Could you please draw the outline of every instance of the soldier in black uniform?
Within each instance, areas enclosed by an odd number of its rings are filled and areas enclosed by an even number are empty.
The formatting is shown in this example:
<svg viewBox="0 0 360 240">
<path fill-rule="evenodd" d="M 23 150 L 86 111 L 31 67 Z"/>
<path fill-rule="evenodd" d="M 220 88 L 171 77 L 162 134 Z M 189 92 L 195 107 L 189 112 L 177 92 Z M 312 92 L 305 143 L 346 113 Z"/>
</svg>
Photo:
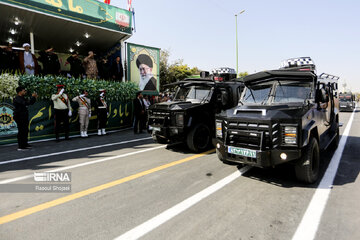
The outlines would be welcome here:
<svg viewBox="0 0 360 240">
<path fill-rule="evenodd" d="M 67 58 L 67 63 L 71 64 L 70 65 L 70 73 L 72 77 L 77 78 L 81 77 L 84 73 L 84 69 L 82 64 L 82 60 L 78 57 L 78 53 L 76 52 L 74 52 L 71 56 Z"/>
<path fill-rule="evenodd" d="M 49 74 L 56 75 L 60 73 L 60 63 L 57 55 L 54 51 L 53 47 L 49 47 L 44 51 L 39 52 L 40 58 L 39 56 L 38 61 L 42 62 L 43 66 L 43 75 L 47 75 Z"/>
<path fill-rule="evenodd" d="M 12 49 L 12 45 L 9 44 L 8 46 L 0 48 L 0 73 L 3 72 L 15 73 L 19 68 L 19 58 L 16 54 Z"/>
<path fill-rule="evenodd" d="M 97 110 L 98 128 L 98 135 L 106 135 L 106 130 L 105 132 L 106 127 L 108 112 L 108 106 L 106 102 L 106 90 L 102 89 L 100 89 L 99 92 L 99 96 L 96 100 Z"/>
<path fill-rule="evenodd" d="M 15 105 L 14 115 L 14 119 L 17 124 L 18 129 L 18 133 L 17 137 L 18 141 L 18 151 L 22 151 L 31 148 L 31 147 L 28 143 L 28 136 L 29 128 L 28 130 L 29 120 L 28 111 L 27 106 L 35 103 L 37 97 L 37 93 L 33 93 L 31 99 L 26 101 L 25 97 L 26 93 L 27 93 L 24 87 L 19 87 L 17 89 L 16 87 L 17 96 L 14 98 L 13 103 L 14 107 Z"/>
<path fill-rule="evenodd" d="M 143 100 L 143 96 L 141 91 L 139 91 L 138 93 L 137 91 L 136 97 L 133 102 L 134 108 L 134 132 L 135 134 L 139 133 L 143 133 L 143 129 L 145 124 L 145 104 Z"/>
<path fill-rule="evenodd" d="M 107 80 L 109 80 L 111 77 L 111 67 L 109 63 L 107 58 L 105 57 L 103 57 L 98 63 L 98 67 L 99 75 L 100 79 Z"/>
</svg>

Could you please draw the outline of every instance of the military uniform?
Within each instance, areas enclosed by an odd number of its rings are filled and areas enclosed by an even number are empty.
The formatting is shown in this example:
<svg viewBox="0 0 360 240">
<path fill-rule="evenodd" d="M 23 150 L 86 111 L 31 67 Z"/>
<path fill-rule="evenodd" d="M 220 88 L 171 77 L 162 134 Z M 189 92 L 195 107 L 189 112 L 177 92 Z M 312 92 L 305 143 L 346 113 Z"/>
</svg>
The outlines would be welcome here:
<svg viewBox="0 0 360 240">
<path fill-rule="evenodd" d="M 0 47 L 0 73 L 3 72 L 9 72 L 14 74 L 18 69 L 19 63 L 19 58 L 16 54 L 12 49 L 9 45 L 7 49 L 1 49 Z"/>
<path fill-rule="evenodd" d="M 106 98 L 105 96 L 106 90 L 102 90 L 104 89 L 98 91 L 100 92 L 100 93 L 98 98 L 96 99 L 97 107 L 98 128 L 98 135 L 106 135 L 106 131 L 105 131 L 107 120 L 108 111 L 108 107 L 106 102 Z"/>
<path fill-rule="evenodd" d="M 59 138 L 59 134 L 61 126 L 62 122 L 63 123 L 65 135 L 65 139 L 69 139 L 69 118 L 72 115 L 71 108 L 68 96 L 64 92 L 64 85 L 57 85 L 58 90 L 57 94 L 53 94 L 51 98 L 54 104 L 55 116 L 55 129 L 56 139 L 58 142 Z"/>
<path fill-rule="evenodd" d="M 31 97 L 30 101 L 24 98 L 26 97 L 17 95 L 13 100 L 13 105 L 15 106 L 14 115 L 14 119 L 17 124 L 18 132 L 17 138 L 18 140 L 18 146 L 19 146 L 18 150 L 22 150 L 27 148 L 28 147 L 29 147 L 28 141 L 29 123 L 29 116 L 27 106 L 30 105 L 34 104 L 36 100 L 35 97 Z"/>
<path fill-rule="evenodd" d="M 43 75 L 46 75 L 51 74 L 55 75 L 60 73 L 60 63 L 57 54 L 50 52 L 41 51 L 39 54 L 41 56 L 37 59 L 43 64 Z"/>
<path fill-rule="evenodd" d="M 81 137 L 88 137 L 87 133 L 89 121 L 90 115 L 91 117 L 91 100 L 88 98 L 83 94 L 81 95 L 76 97 L 71 100 L 79 104 L 79 109 L 78 109 L 80 128 L 80 133 Z"/>
</svg>

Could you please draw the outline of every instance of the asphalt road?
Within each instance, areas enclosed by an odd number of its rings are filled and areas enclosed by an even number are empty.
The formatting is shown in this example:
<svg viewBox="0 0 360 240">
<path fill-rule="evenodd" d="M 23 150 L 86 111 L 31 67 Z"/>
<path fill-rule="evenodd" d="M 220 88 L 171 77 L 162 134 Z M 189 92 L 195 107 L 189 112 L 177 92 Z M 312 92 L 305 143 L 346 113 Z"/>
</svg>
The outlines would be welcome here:
<svg viewBox="0 0 360 240">
<path fill-rule="evenodd" d="M 146 239 L 330 239 L 360 239 L 360 181 L 358 177 L 360 168 L 360 114 L 356 111 L 342 154 L 338 152 L 340 163 L 335 173 L 330 162 L 335 152 L 325 152 L 322 156 L 321 178 L 334 171 L 335 176 L 334 185 L 319 181 L 312 185 L 306 185 L 296 182 L 292 166 L 283 166 L 273 169 L 241 168 L 237 166 L 225 165 L 219 161 L 212 150 L 203 154 L 192 154 L 183 145 L 167 146 L 155 144 L 148 134 L 134 135 L 130 129 L 105 136 L 92 136 L 87 139 L 76 138 L 58 143 L 51 141 L 32 143 L 34 148 L 27 152 L 16 152 L 16 145 L 0 146 L 0 184 L 35 184 L 33 172 L 59 171 L 71 173 L 71 192 L 63 193 L 0 193 L 0 240 L 27 239 L 121 239 L 141 238 Z M 342 136 L 349 123 L 352 113 L 340 113 L 340 121 L 344 124 L 340 131 Z"/>
</svg>

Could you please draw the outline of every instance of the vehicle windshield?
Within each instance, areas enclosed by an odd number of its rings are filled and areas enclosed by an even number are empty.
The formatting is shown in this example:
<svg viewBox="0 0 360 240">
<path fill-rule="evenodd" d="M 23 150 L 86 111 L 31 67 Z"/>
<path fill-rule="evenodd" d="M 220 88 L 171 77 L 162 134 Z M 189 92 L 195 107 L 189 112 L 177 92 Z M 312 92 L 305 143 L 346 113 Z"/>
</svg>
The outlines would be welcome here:
<svg viewBox="0 0 360 240">
<path fill-rule="evenodd" d="M 265 83 L 267 84 L 251 85 L 246 87 L 244 91 L 242 99 L 239 101 L 244 104 L 262 104 L 266 102 L 270 95 L 271 90 L 273 85 L 273 83 Z"/>
<path fill-rule="evenodd" d="M 340 102 L 351 102 L 352 101 L 351 97 L 346 97 L 340 96 L 340 100 L 339 98 Z"/>
<path fill-rule="evenodd" d="M 190 101 L 194 103 L 199 103 L 203 101 L 207 100 L 210 94 L 211 88 L 210 86 L 197 86 L 191 85 L 193 86 L 182 86 L 178 88 L 174 98 L 174 101 Z"/>
<path fill-rule="evenodd" d="M 240 101 L 241 104 L 262 104 L 264 105 L 274 103 L 286 104 L 287 103 L 304 103 L 306 99 L 310 99 L 313 98 L 313 82 L 301 82 L 287 81 L 281 80 L 283 81 L 273 81 L 261 84 L 247 86 Z"/>
<path fill-rule="evenodd" d="M 288 103 L 305 102 L 306 99 L 312 98 L 312 86 L 313 86 L 312 82 L 286 82 L 278 81 L 278 83 L 275 90 L 274 97 L 274 103 Z"/>
</svg>

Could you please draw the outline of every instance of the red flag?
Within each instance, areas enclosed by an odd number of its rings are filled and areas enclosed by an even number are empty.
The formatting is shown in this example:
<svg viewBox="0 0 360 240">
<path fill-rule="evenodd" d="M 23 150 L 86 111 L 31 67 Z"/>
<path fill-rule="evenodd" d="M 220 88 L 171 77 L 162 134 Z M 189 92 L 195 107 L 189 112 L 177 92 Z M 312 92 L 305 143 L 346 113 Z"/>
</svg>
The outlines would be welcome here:
<svg viewBox="0 0 360 240">
<path fill-rule="evenodd" d="M 131 4 L 132 0 L 128 0 L 128 10 L 131 11 Z"/>
<path fill-rule="evenodd" d="M 110 0 L 104 0 L 104 3 L 109 4 L 110 4 Z"/>
</svg>

